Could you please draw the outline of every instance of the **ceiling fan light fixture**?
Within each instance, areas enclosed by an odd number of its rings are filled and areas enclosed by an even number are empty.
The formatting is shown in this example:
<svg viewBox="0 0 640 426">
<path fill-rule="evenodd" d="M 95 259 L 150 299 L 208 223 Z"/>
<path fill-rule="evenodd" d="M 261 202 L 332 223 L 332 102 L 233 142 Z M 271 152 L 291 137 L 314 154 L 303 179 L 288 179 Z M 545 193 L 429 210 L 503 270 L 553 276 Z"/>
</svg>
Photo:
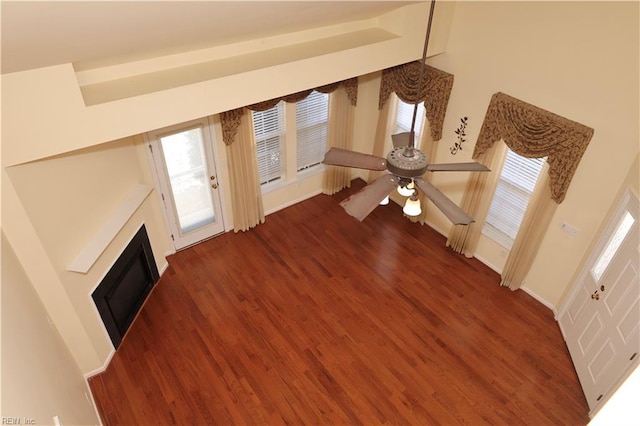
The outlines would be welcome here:
<svg viewBox="0 0 640 426">
<path fill-rule="evenodd" d="M 404 197 L 410 197 L 415 191 L 415 186 L 413 181 L 412 179 L 409 183 L 404 186 L 402 185 L 402 181 L 401 183 L 397 188 L 397 192 Z"/>
<path fill-rule="evenodd" d="M 417 195 L 414 190 L 413 195 L 407 199 L 403 208 L 403 212 L 408 216 L 419 216 L 422 212 L 419 199 L 418 199 Z"/>
</svg>

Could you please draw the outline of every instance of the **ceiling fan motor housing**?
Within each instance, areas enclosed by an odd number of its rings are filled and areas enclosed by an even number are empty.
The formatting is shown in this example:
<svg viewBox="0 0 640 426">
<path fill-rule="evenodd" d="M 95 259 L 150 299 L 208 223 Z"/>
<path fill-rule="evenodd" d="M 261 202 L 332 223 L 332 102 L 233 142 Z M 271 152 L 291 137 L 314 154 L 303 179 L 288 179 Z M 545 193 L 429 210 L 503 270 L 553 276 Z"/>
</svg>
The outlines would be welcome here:
<svg viewBox="0 0 640 426">
<path fill-rule="evenodd" d="M 429 163 L 426 155 L 418 149 L 403 147 L 399 147 L 394 149 L 387 155 L 387 167 L 388 171 L 397 176 L 407 178 L 412 178 L 422 176 L 427 170 Z"/>
</svg>

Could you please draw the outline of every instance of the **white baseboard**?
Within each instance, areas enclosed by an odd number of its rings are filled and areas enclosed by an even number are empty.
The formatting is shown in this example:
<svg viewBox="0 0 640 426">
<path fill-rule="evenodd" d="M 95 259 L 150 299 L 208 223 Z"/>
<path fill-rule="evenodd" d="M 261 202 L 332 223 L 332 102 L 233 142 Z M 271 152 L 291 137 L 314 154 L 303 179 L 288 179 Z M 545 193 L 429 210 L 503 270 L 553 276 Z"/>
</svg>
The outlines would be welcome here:
<svg viewBox="0 0 640 426">
<path fill-rule="evenodd" d="M 108 355 L 102 365 L 96 369 L 84 374 L 83 377 L 84 375 L 85 380 L 87 380 L 91 377 L 101 373 L 105 371 L 116 352 L 115 349 L 111 349 L 110 353 Z"/>
<path fill-rule="evenodd" d="M 96 417 L 98 420 L 98 426 L 102 426 L 103 424 L 100 414 L 97 407 L 96 402 L 90 387 L 88 383 L 89 382 L 85 380 L 86 387 L 87 389 L 86 394 L 90 397 L 92 406 L 96 415 Z"/>
<path fill-rule="evenodd" d="M 522 290 L 537 301 L 542 304 L 549 309 L 554 313 L 554 319 L 557 315 L 557 312 L 555 306 L 530 289 L 525 286 L 521 286 L 519 290 Z M 502 273 L 502 269 L 497 267 L 490 262 L 474 253 L 474 257 L 488 267 L 500 275 Z"/>
<path fill-rule="evenodd" d="M 270 210 L 265 212 L 265 216 L 271 214 L 288 207 L 303 201 L 309 198 L 311 198 L 322 193 L 322 190 L 318 190 L 313 192 L 296 199 L 280 205 Z"/>
<path fill-rule="evenodd" d="M 519 288 L 529 295 L 548 308 L 554 313 L 554 319 L 557 315 L 557 314 L 555 306 L 525 286 L 523 286 Z"/>
<path fill-rule="evenodd" d="M 159 274 L 160 278 L 168 268 L 169 266 L 169 264 L 165 257 L 164 265 L 160 268 Z"/>
<path fill-rule="evenodd" d="M 494 271 L 499 274 L 503 273 L 502 272 L 501 268 L 499 268 L 494 265 L 490 262 L 480 256 L 479 256 L 476 254 L 474 254 L 474 257 L 482 263 L 487 266 Z"/>
<path fill-rule="evenodd" d="M 441 235 L 446 238 L 448 238 L 448 232 L 439 228 L 440 227 L 435 226 L 432 222 L 428 221 L 426 221 L 425 224 L 433 229 Z"/>
</svg>

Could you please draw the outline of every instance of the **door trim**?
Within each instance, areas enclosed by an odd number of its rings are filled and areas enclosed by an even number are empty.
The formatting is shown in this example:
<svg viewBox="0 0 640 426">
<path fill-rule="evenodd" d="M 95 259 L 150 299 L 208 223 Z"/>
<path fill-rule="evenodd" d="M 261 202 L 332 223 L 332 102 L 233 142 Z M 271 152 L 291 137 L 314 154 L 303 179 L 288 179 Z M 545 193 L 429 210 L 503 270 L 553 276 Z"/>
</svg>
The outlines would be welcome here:
<svg viewBox="0 0 640 426">
<path fill-rule="evenodd" d="M 225 218 L 224 213 L 226 209 L 224 203 L 226 198 L 224 192 L 224 186 L 219 178 L 220 174 L 218 157 L 220 153 L 216 145 L 216 133 L 210 117 L 206 117 L 189 121 L 158 129 L 148 131 L 143 134 L 146 156 L 154 183 L 154 187 L 156 195 L 160 208 L 165 228 L 172 250 L 170 254 L 174 253 L 226 232 L 229 230 L 229 224 Z M 177 248 L 174 239 L 172 239 L 172 229 L 170 225 L 171 218 L 169 216 L 168 211 L 171 207 L 167 205 L 163 197 L 163 192 L 169 190 L 164 185 L 159 173 L 158 166 L 154 156 L 159 154 L 153 152 L 152 145 L 159 143 L 150 137 L 150 133 L 163 134 L 172 134 L 195 126 L 201 126 L 203 133 L 207 133 L 210 145 L 208 148 L 212 154 L 213 167 L 215 168 L 219 184 L 217 191 L 218 191 L 220 207 L 220 220 L 222 224 L 222 232 L 183 247 Z"/>
</svg>

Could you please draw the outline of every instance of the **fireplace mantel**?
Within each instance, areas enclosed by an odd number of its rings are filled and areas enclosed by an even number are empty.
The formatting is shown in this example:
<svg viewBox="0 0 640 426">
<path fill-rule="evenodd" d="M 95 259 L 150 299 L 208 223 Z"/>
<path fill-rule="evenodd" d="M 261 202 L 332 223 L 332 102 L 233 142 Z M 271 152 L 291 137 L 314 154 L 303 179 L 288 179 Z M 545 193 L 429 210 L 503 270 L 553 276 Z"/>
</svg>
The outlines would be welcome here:
<svg viewBox="0 0 640 426">
<path fill-rule="evenodd" d="M 144 184 L 137 184 L 131 191 L 126 199 L 117 208 L 101 228 L 85 246 L 75 259 L 66 269 L 70 271 L 86 274 L 111 242 L 143 202 L 148 195 L 152 191 L 152 186 Z"/>
</svg>

